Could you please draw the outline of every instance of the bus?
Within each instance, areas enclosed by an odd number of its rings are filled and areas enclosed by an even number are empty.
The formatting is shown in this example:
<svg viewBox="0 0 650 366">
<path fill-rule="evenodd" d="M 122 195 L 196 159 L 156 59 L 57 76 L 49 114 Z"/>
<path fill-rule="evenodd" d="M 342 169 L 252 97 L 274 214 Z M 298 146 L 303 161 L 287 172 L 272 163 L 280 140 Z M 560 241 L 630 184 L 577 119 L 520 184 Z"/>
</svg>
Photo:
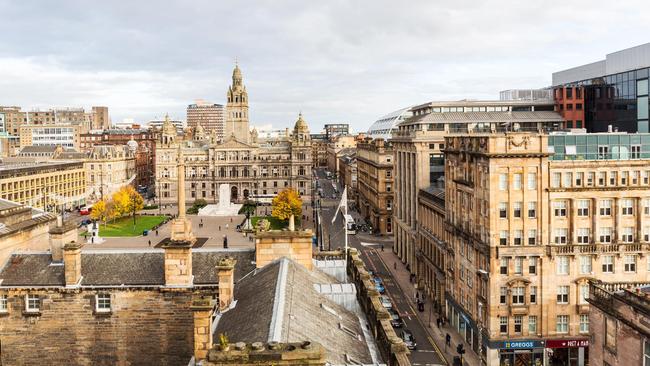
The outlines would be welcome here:
<svg viewBox="0 0 650 366">
<path fill-rule="evenodd" d="M 273 198 L 277 195 L 270 195 L 266 194 L 268 195 L 253 195 L 249 198 L 253 201 L 257 202 L 261 205 L 271 205 Z"/>
<path fill-rule="evenodd" d="M 346 234 L 353 235 L 357 234 L 356 233 L 356 225 L 354 220 L 351 215 L 347 214 L 343 214 L 346 224 Z"/>
</svg>

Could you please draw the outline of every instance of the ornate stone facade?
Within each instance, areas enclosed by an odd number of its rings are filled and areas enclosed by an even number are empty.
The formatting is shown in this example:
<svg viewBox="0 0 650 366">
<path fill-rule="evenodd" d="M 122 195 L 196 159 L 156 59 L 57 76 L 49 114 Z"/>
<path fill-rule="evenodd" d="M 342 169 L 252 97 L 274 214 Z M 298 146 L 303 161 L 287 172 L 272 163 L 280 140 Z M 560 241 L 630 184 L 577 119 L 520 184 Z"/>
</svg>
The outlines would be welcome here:
<svg viewBox="0 0 650 366">
<path fill-rule="evenodd" d="M 248 95 L 242 81 L 241 72 L 237 66 L 233 74 L 233 84 L 228 91 L 228 97 L 225 138 L 223 142 L 213 133 L 207 133 L 200 125 L 180 136 L 168 120 L 164 123 L 156 148 L 156 181 L 160 199 L 163 204 L 176 202 L 177 176 L 175 169 L 179 148 L 184 152 L 186 168 L 186 201 L 191 202 L 197 199 L 204 199 L 210 203 L 216 203 L 219 196 L 219 186 L 227 183 L 230 187 L 230 201 L 240 202 L 248 198 L 272 197 L 283 189 L 290 187 L 298 191 L 304 200 L 308 200 L 311 194 L 312 145 L 308 125 L 300 114 L 290 135 L 262 140 L 255 129 L 249 132 L 248 121 Z"/>
<path fill-rule="evenodd" d="M 392 145 L 381 139 L 367 140 L 357 145 L 357 190 L 358 194 L 357 204 L 361 215 L 372 224 L 375 231 L 383 235 L 392 234 L 393 230 L 393 172 L 394 160 Z"/>
</svg>

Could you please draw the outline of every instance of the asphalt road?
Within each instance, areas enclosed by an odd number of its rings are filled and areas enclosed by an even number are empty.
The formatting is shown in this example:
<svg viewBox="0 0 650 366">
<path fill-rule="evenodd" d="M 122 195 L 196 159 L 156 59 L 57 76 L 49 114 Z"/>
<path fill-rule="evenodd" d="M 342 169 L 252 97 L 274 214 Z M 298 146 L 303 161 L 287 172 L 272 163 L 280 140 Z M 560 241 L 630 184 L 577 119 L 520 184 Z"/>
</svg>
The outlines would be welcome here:
<svg viewBox="0 0 650 366">
<path fill-rule="evenodd" d="M 405 323 L 404 329 L 410 330 L 416 339 L 417 349 L 411 352 L 410 359 L 413 365 L 445 365 L 438 354 L 432 340 L 428 335 L 422 323 L 415 315 L 415 311 L 406 299 L 406 296 L 415 296 L 415 292 L 405 294 L 397 284 L 386 265 L 393 265 L 384 263 L 378 254 L 381 249 L 381 241 L 386 239 L 377 238 L 376 243 L 366 243 L 362 244 L 356 235 L 348 235 L 349 246 L 358 249 L 361 257 L 367 268 L 377 274 L 383 281 L 387 294 L 391 299 L 393 306 L 399 313 Z M 323 191 L 323 196 L 321 200 L 321 227 L 323 231 L 325 248 L 327 249 L 328 236 L 331 240 L 331 248 L 344 247 L 343 219 L 340 213 L 332 225 L 332 218 L 340 201 L 340 193 L 335 200 L 331 198 L 334 192 L 333 181 L 325 178 L 325 170 L 320 168 L 317 172 L 317 178 Z M 384 250 L 391 250 L 389 242 Z M 401 330 L 396 328 L 398 336 Z"/>
</svg>

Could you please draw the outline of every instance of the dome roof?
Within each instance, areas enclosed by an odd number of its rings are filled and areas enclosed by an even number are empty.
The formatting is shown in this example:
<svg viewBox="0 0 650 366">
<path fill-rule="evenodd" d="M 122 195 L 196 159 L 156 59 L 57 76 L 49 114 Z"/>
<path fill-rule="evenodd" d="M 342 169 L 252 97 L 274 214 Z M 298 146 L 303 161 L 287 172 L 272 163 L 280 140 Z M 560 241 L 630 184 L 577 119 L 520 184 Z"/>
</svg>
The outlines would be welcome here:
<svg viewBox="0 0 650 366">
<path fill-rule="evenodd" d="M 307 123 L 306 122 L 303 118 L 301 113 L 300 112 L 298 119 L 295 124 L 294 129 L 294 133 L 307 133 L 309 132 L 309 128 Z"/>
</svg>

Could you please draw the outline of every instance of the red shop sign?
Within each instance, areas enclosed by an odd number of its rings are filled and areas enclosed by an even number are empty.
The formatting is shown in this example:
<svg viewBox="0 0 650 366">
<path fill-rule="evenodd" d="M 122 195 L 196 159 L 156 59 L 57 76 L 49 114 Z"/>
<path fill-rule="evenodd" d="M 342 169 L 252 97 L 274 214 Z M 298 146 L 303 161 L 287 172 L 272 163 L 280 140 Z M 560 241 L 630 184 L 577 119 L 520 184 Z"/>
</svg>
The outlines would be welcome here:
<svg viewBox="0 0 650 366">
<path fill-rule="evenodd" d="M 589 339 L 568 339 L 566 340 L 546 340 L 546 348 L 568 348 L 589 347 Z"/>
</svg>

